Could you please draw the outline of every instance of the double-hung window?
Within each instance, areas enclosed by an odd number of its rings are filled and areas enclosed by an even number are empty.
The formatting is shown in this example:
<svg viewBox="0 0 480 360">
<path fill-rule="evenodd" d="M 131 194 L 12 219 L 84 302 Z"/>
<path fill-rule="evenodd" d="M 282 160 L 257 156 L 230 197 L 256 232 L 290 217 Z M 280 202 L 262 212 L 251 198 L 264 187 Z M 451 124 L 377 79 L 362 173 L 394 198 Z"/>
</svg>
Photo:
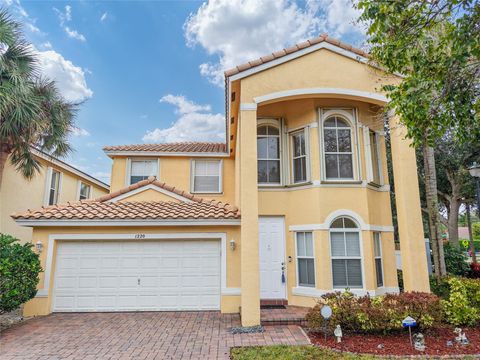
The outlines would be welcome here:
<svg viewBox="0 0 480 360">
<path fill-rule="evenodd" d="M 258 184 L 263 185 L 278 185 L 281 183 L 280 168 L 280 132 L 278 127 L 271 125 L 262 125 L 257 128 L 257 138 Z"/>
<path fill-rule="evenodd" d="M 296 232 L 296 240 L 297 270 L 298 286 L 309 287 L 315 287 L 315 266 L 314 257 L 313 240 L 313 236 L 312 232 Z"/>
<path fill-rule="evenodd" d="M 324 145 L 325 171 L 325 176 L 327 180 L 340 180 L 345 179 L 350 180 L 354 178 L 353 163 L 352 129 L 348 122 L 340 116 L 330 116 L 325 120 L 323 125 Z"/>
<path fill-rule="evenodd" d="M 374 251 L 375 265 L 376 277 L 377 287 L 381 287 L 384 285 L 383 282 L 383 271 L 382 256 L 381 237 L 379 232 L 375 232 L 373 233 L 374 245 Z"/>
<path fill-rule="evenodd" d="M 140 181 L 148 179 L 149 176 L 153 176 L 158 177 L 158 159 L 152 160 L 131 160 L 130 171 L 130 179 L 129 177 L 130 184 L 134 184 Z"/>
<path fill-rule="evenodd" d="M 381 181 L 380 176 L 380 164 L 379 151 L 378 146 L 377 135 L 374 131 L 370 130 L 369 129 L 370 151 L 372 171 L 372 179 L 375 184 L 380 184 Z"/>
<path fill-rule="evenodd" d="M 330 230 L 331 256 L 332 262 L 333 288 L 363 288 L 362 273 L 362 267 L 359 229 L 353 220 L 345 217 L 335 219 L 331 225 Z"/>
<path fill-rule="evenodd" d="M 90 198 L 91 190 L 91 186 L 82 182 L 80 182 L 79 196 L 79 200 L 85 200 Z"/>
<path fill-rule="evenodd" d="M 48 205 L 54 205 L 58 203 L 60 186 L 60 181 L 61 173 L 58 171 L 52 169 L 51 174 L 49 190 Z"/>
<path fill-rule="evenodd" d="M 193 173 L 193 177 L 192 192 L 199 193 L 218 193 L 222 192 L 221 180 L 222 178 L 221 174 L 222 164 L 221 160 L 193 160 L 192 167 Z"/>
<path fill-rule="evenodd" d="M 294 184 L 298 183 L 302 183 L 307 181 L 307 155 L 306 138 L 305 131 L 303 128 L 302 130 L 294 132 L 290 134 L 291 149 L 292 161 L 292 180 Z"/>
</svg>

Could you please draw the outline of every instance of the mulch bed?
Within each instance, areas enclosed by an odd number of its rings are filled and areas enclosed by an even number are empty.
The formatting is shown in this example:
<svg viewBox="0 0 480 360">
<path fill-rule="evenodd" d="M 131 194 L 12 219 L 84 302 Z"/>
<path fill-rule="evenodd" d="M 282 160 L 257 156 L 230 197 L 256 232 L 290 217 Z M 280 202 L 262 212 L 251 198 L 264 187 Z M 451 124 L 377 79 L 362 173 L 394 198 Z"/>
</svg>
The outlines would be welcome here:
<svg viewBox="0 0 480 360">
<path fill-rule="evenodd" d="M 328 336 L 325 342 L 323 333 L 309 332 L 309 336 L 313 344 L 323 347 L 328 347 L 336 350 L 359 353 L 396 356 L 415 355 L 419 356 L 424 355 L 438 356 L 447 355 L 480 355 L 480 328 L 467 328 L 463 329 L 470 343 L 469 345 L 460 345 L 455 342 L 455 336 L 452 328 L 438 328 L 424 333 L 425 339 L 426 350 L 422 352 L 416 350 L 411 347 L 407 330 L 395 334 L 387 335 L 344 334 L 341 344 L 336 343 L 333 335 Z M 447 341 L 452 341 L 454 346 L 447 346 Z M 415 332 L 412 328 L 412 335 Z"/>
</svg>

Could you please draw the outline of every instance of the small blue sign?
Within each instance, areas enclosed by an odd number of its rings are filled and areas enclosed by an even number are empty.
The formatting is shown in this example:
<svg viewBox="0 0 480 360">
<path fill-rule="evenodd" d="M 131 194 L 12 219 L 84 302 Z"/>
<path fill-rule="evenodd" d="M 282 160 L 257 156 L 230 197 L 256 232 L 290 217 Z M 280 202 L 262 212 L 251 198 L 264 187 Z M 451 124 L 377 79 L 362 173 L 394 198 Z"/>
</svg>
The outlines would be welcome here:
<svg viewBox="0 0 480 360">
<path fill-rule="evenodd" d="M 415 327 L 417 325 L 416 320 L 409 316 L 407 316 L 402 322 L 402 326 L 405 327 Z"/>
</svg>

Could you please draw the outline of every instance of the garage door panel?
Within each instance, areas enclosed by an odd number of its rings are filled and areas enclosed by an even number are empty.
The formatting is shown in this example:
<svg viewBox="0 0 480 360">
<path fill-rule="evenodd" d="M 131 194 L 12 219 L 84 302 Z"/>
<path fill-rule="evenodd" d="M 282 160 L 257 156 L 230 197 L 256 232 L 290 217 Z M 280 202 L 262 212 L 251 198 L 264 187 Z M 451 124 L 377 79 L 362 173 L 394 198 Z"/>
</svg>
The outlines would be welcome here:
<svg viewBox="0 0 480 360">
<path fill-rule="evenodd" d="M 172 310 L 214 310 L 220 308 L 220 250 L 219 241 L 209 240 L 166 240 L 162 241 L 121 242 L 117 241 L 62 242 L 58 245 L 54 288 L 54 311 L 111 311 Z"/>
</svg>

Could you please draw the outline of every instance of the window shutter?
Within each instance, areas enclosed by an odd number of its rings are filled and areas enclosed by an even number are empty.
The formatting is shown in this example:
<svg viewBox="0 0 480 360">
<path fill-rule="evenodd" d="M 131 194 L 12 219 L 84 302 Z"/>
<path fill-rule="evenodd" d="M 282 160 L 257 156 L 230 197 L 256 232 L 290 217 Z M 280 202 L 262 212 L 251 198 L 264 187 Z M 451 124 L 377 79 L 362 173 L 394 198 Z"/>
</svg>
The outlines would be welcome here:
<svg viewBox="0 0 480 360">
<path fill-rule="evenodd" d="M 347 287 L 347 286 L 346 263 L 345 265 L 346 260 L 335 259 L 331 261 L 333 262 L 332 263 L 333 283 L 334 287 Z"/>
<path fill-rule="evenodd" d="M 348 259 L 347 261 L 346 259 L 347 265 L 347 269 L 348 285 L 351 287 L 362 287 L 361 262 L 361 260 L 357 259 Z"/>
</svg>

